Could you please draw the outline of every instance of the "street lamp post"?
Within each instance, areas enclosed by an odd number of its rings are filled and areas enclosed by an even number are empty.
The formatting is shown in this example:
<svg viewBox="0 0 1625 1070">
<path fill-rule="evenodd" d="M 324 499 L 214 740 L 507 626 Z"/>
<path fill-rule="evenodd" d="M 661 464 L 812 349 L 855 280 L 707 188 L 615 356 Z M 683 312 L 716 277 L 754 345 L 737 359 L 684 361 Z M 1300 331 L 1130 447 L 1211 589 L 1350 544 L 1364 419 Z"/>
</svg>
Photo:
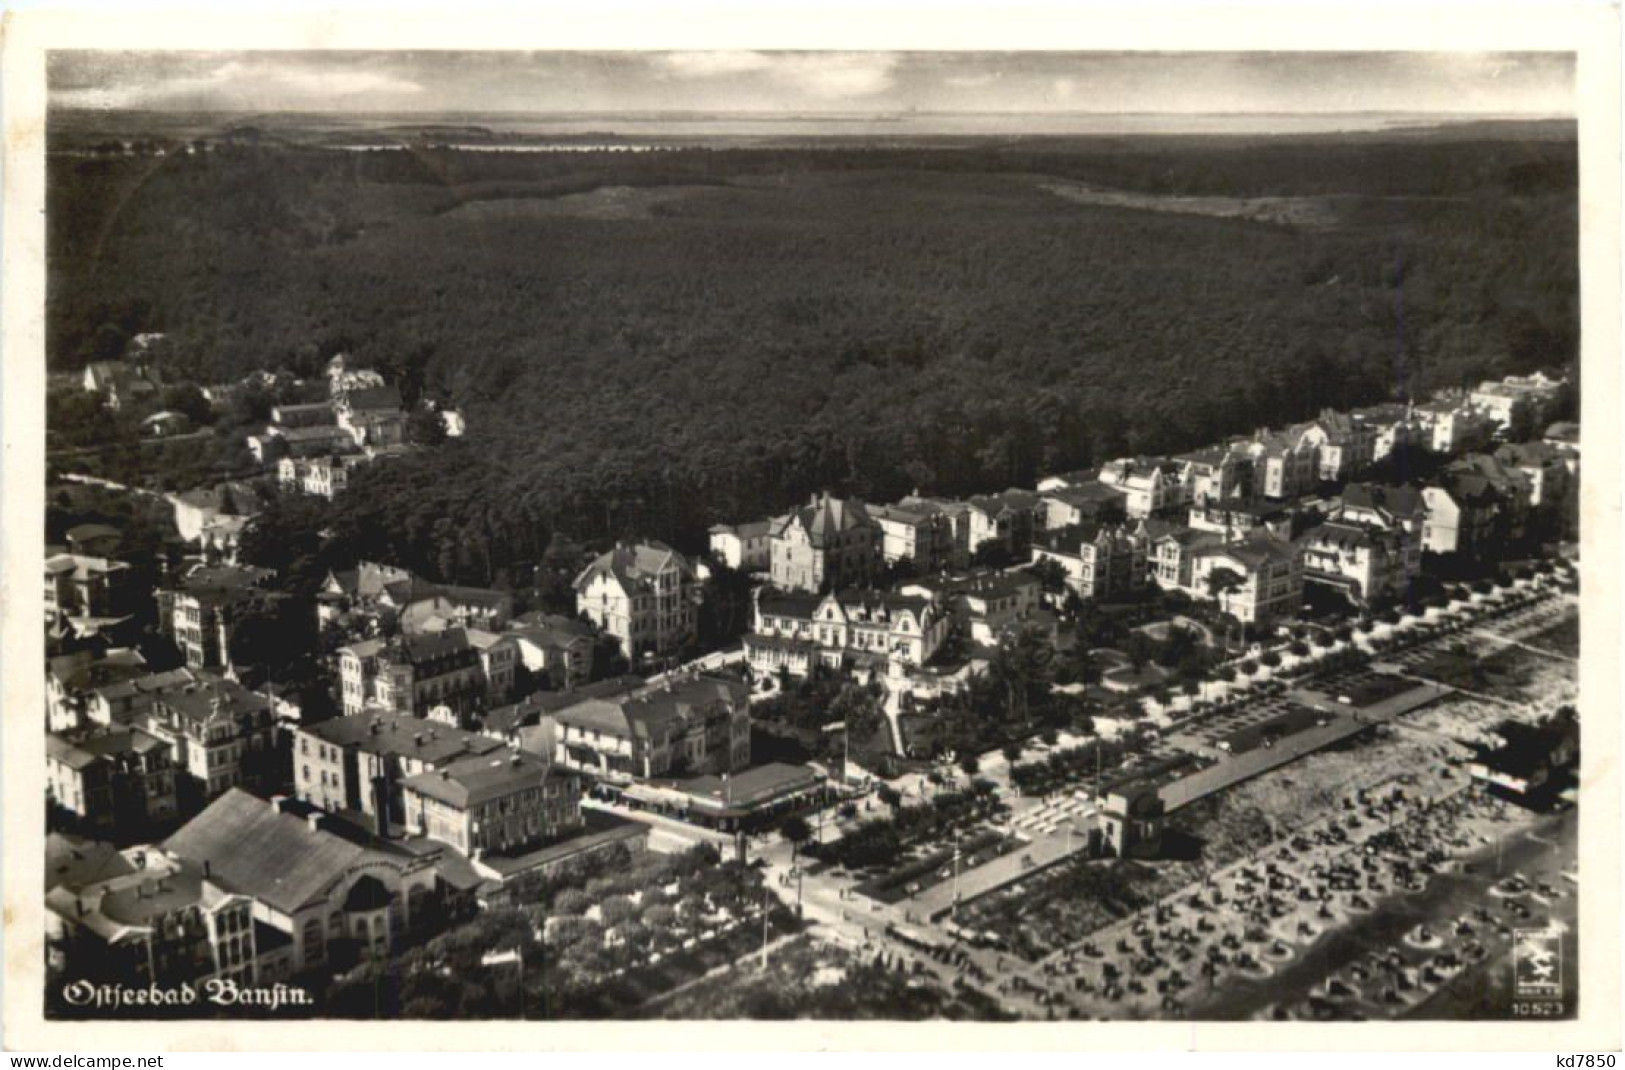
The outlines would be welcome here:
<svg viewBox="0 0 1625 1070">
<path fill-rule="evenodd" d="M 769 920 L 770 913 L 769 904 L 770 891 L 764 883 L 763 892 L 763 931 L 761 957 L 761 968 L 765 971 L 768 959 Z"/>
</svg>

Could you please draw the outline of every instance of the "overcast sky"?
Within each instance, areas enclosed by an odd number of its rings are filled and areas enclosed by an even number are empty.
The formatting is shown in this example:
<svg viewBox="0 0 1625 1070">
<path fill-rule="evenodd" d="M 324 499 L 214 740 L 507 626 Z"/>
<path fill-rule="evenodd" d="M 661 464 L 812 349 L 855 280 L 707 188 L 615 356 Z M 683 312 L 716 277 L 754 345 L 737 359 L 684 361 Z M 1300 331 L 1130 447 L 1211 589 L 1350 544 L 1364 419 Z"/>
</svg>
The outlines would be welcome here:
<svg viewBox="0 0 1625 1070">
<path fill-rule="evenodd" d="M 1548 115 L 1573 115 L 1574 62 L 1567 53 L 1243 53 L 615 52 L 308 52 L 55 52 L 49 60 L 50 101 L 58 106 L 130 109 L 249 111 L 735 111 L 898 112 L 908 110 L 970 112 L 1164 112 L 1168 113 L 1404 111 Z"/>
</svg>

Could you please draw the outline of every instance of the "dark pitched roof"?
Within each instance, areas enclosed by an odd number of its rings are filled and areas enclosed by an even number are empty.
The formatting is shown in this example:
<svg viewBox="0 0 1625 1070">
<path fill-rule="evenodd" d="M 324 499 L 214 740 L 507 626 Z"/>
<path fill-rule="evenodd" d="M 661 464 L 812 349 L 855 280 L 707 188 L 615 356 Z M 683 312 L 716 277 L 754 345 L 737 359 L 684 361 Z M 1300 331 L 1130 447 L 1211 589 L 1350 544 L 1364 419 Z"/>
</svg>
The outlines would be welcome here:
<svg viewBox="0 0 1625 1070">
<path fill-rule="evenodd" d="M 1350 483 L 1343 491 L 1341 499 L 1345 505 L 1361 508 L 1384 510 L 1399 518 L 1410 518 L 1426 513 L 1426 504 L 1421 494 L 1415 487 L 1362 483 Z"/>
<path fill-rule="evenodd" d="M 825 494 L 815 497 L 809 505 L 792 511 L 773 521 L 772 534 L 778 535 L 795 522 L 807 531 L 812 546 L 821 547 L 828 536 L 872 526 L 874 522 L 863 502 L 855 499 L 841 499 Z"/>
<path fill-rule="evenodd" d="M 1329 521 L 1311 529 L 1300 535 L 1296 541 L 1298 545 L 1314 547 L 1334 547 L 1340 550 L 1348 550 L 1371 546 L 1374 540 L 1371 532 L 1365 526 L 1335 521 Z"/>
<path fill-rule="evenodd" d="M 786 591 L 774 588 L 762 588 L 758 597 L 758 608 L 763 614 L 811 619 L 822 599 L 819 595 L 800 592 Z"/>
<path fill-rule="evenodd" d="M 899 584 L 897 589 L 901 592 L 910 587 L 917 587 L 949 595 L 999 597 L 1011 595 L 1038 585 L 1040 581 L 1030 573 L 1017 569 L 1004 572 L 985 570 L 961 574 L 944 574 Z"/>
<path fill-rule="evenodd" d="M 134 872 L 135 868 L 113 844 L 56 832 L 47 835 L 46 848 L 45 883 L 47 891 L 58 886 L 78 888 Z"/>
<path fill-rule="evenodd" d="M 370 713 L 364 712 L 336 718 L 302 727 L 301 731 L 327 743 L 340 747 L 355 747 L 358 751 L 389 757 L 401 757 L 433 765 L 467 754 L 485 754 L 502 747 L 499 741 L 438 722 L 391 713 Z"/>
<path fill-rule="evenodd" d="M 516 627 L 510 627 L 504 634 L 523 641 L 540 648 L 565 651 L 585 644 L 590 646 L 594 640 L 590 633 L 535 624 Z"/>
<path fill-rule="evenodd" d="M 814 789 L 825 779 L 809 766 L 780 763 L 765 763 L 725 778 L 711 775 L 679 781 L 675 786 L 691 796 L 714 803 L 739 808 L 746 808 L 768 802 L 791 793 Z"/>
<path fill-rule="evenodd" d="M 1295 546 L 1291 543 L 1256 532 L 1239 541 L 1202 548 L 1198 552 L 1199 556 L 1230 556 L 1252 568 L 1256 568 L 1271 562 L 1279 563 L 1294 560 L 1297 555 Z"/>
<path fill-rule="evenodd" d="M 613 575 L 629 593 L 641 592 L 652 587 L 654 577 L 664 571 L 675 568 L 686 578 L 692 578 L 695 574 L 692 566 L 685 557 L 662 542 L 652 540 L 635 544 L 622 544 L 601 555 L 577 576 L 574 585 L 577 590 L 583 590 L 599 575 Z"/>
<path fill-rule="evenodd" d="M 157 699 L 157 705 L 173 714 L 178 721 L 201 725 L 221 717 L 231 717 L 270 710 L 269 700 L 234 681 L 219 677 L 202 674 L 193 682 L 162 692 Z"/>
<path fill-rule="evenodd" d="M 85 768 L 101 760 L 131 753 L 142 753 L 170 746 L 166 742 L 138 728 L 122 727 L 76 732 L 68 734 L 49 733 L 47 737 L 48 756 L 77 770 Z"/>
<path fill-rule="evenodd" d="M 918 527 L 930 524 L 938 514 L 928 510 L 912 508 L 900 503 L 896 505 L 879 505 L 867 507 L 869 515 L 874 519 L 906 524 Z"/>
<path fill-rule="evenodd" d="M 1075 507 L 1088 507 L 1123 500 L 1124 492 L 1121 488 L 1093 481 L 1074 484 L 1043 493 L 1042 499 L 1054 499 Z"/>
<path fill-rule="evenodd" d="M 748 697 L 748 686 L 740 681 L 708 676 L 681 678 L 645 688 L 634 694 L 602 699 L 594 699 L 555 711 L 557 722 L 624 736 L 629 733 L 640 738 L 656 738 L 675 722 L 682 721 L 718 703 L 737 709 L 744 705 Z"/>
<path fill-rule="evenodd" d="M 209 862 L 213 879 L 232 890 L 259 899 L 283 913 L 293 913 L 322 894 L 352 868 L 362 864 L 399 865 L 393 856 L 345 840 L 242 790 L 233 787 L 175 833 L 163 844 L 168 850 L 199 865 Z"/>
<path fill-rule="evenodd" d="M 882 612 L 889 614 L 906 611 L 916 614 L 922 613 L 930 607 L 931 599 L 906 595 L 896 592 L 857 588 L 847 588 L 832 595 L 845 613 L 851 614 L 856 611 L 866 615 Z"/>
<path fill-rule="evenodd" d="M 408 777 L 401 783 L 405 788 L 463 810 L 521 791 L 542 786 L 552 776 L 548 761 L 518 750 L 458 760 L 438 770 Z"/>
<path fill-rule="evenodd" d="M 146 662 L 136 650 L 118 648 L 109 650 L 102 656 L 83 650 L 49 659 L 47 673 L 66 690 L 75 691 L 98 687 L 146 675 Z"/>
<path fill-rule="evenodd" d="M 987 514 L 995 516 L 1003 512 L 1025 512 L 1035 510 L 1042 501 L 1042 496 L 1036 492 L 1017 488 L 1009 488 L 1004 491 L 988 495 L 974 495 L 966 499 L 970 504 Z"/>
<path fill-rule="evenodd" d="M 384 411 L 402 409 L 403 405 L 399 387 L 393 383 L 349 391 L 344 402 L 353 410 Z"/>
</svg>

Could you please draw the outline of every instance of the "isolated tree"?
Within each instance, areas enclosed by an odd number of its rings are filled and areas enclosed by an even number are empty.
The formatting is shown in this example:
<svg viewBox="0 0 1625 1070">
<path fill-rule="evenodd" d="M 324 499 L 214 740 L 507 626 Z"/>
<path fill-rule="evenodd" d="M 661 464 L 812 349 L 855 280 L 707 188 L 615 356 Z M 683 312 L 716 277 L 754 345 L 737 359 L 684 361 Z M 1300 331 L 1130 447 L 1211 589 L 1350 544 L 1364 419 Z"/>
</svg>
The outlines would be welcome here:
<svg viewBox="0 0 1625 1070">
<path fill-rule="evenodd" d="M 804 817 L 798 814 L 787 817 L 780 827 L 780 835 L 793 846 L 792 858 L 799 854 L 800 848 L 811 838 L 813 831 L 810 825 Z"/>
<path fill-rule="evenodd" d="M 1210 570 L 1204 581 L 1209 596 L 1222 607 L 1224 600 L 1224 595 L 1244 587 L 1246 582 L 1245 577 L 1230 568 L 1221 567 Z M 1231 636 L 1230 621 L 1234 619 L 1232 615 L 1226 613 L 1225 645 L 1227 650 L 1231 648 Z"/>
<path fill-rule="evenodd" d="M 828 712 L 830 722 L 841 722 L 844 726 L 848 749 L 855 749 L 867 744 L 880 728 L 883 716 L 878 702 L 872 693 L 855 683 L 846 682 L 830 704 Z"/>
</svg>

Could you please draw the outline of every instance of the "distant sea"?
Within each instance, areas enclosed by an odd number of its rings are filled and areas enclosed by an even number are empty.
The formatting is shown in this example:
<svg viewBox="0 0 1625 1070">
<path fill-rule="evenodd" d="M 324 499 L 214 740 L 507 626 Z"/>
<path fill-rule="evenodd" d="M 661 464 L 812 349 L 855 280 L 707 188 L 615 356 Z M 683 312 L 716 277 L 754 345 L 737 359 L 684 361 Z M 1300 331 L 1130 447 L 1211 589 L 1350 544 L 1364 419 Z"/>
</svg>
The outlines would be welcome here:
<svg viewBox="0 0 1625 1070">
<path fill-rule="evenodd" d="M 1509 137 L 1572 138 L 1576 129 L 1573 117 L 1518 114 L 1398 112 L 1172 114 L 1168 113 L 748 113 L 671 112 L 667 113 L 515 112 L 486 113 L 208 112 L 53 109 L 49 119 L 54 133 L 80 139 L 141 136 L 210 137 L 253 131 L 274 139 L 343 148 L 372 149 L 431 143 L 485 151 L 546 151 L 733 146 L 839 147 L 845 145 L 927 147 L 984 141 L 1059 138 L 1187 136 Z"/>
</svg>

